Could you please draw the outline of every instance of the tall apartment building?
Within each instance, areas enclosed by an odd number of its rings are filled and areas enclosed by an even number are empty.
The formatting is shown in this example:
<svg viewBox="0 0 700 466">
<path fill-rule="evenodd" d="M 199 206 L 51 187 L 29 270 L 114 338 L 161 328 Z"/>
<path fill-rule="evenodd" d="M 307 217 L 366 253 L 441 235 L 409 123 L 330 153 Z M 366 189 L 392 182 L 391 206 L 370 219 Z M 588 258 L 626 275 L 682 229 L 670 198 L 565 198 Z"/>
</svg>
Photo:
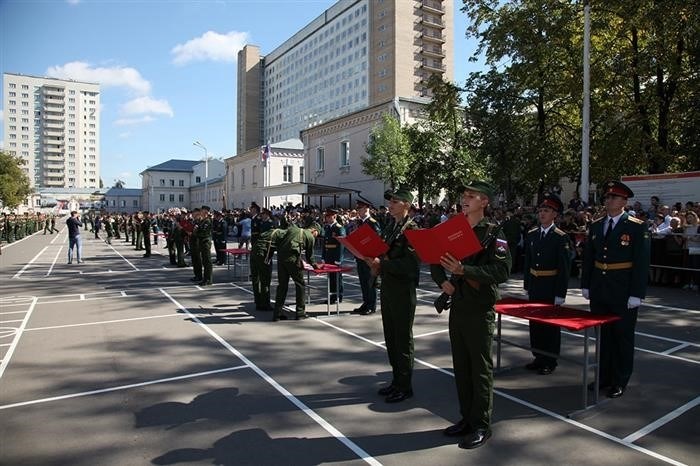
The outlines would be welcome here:
<svg viewBox="0 0 700 466">
<path fill-rule="evenodd" d="M 99 189 L 100 173 L 100 91 L 99 84 L 7 73 L 3 73 L 4 151 L 22 158 L 25 162 L 23 169 L 28 176 L 34 188 L 76 188 Z"/>
<path fill-rule="evenodd" d="M 237 152 L 241 153 L 269 141 L 273 143 L 299 137 L 300 131 L 357 111 L 401 97 L 429 97 L 426 83 L 429 75 L 438 74 L 450 82 L 453 78 L 453 0 L 340 0 L 269 54 L 261 56 L 259 46 L 247 45 L 238 54 Z"/>
</svg>

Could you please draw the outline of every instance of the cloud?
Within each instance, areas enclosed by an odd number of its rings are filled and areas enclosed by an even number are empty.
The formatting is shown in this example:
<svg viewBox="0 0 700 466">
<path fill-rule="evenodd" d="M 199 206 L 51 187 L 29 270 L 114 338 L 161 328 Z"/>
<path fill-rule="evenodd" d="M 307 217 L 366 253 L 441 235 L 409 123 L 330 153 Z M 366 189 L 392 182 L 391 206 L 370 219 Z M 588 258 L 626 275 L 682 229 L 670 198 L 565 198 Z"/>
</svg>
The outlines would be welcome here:
<svg viewBox="0 0 700 466">
<path fill-rule="evenodd" d="M 143 96 L 131 100 L 122 105 L 120 112 L 125 115 L 156 114 L 173 117 L 174 113 L 169 103 L 164 99 L 155 99 L 149 96 Z"/>
<path fill-rule="evenodd" d="M 78 81 L 91 82 L 99 83 L 103 87 L 123 87 L 135 92 L 140 95 L 147 95 L 151 90 L 151 84 L 141 76 L 138 70 L 128 67 L 95 67 L 88 63 L 79 61 L 75 61 L 61 65 L 49 67 L 46 73 L 47 76 L 62 79 L 70 79 Z"/>
<path fill-rule="evenodd" d="M 174 54 L 173 63 L 177 65 L 182 65 L 196 61 L 211 61 L 236 62 L 238 52 L 249 40 L 249 34 L 245 32 L 230 31 L 226 34 L 222 34 L 212 31 L 208 31 L 201 36 L 190 40 L 183 44 L 177 44 L 171 51 L 172 56 Z"/>
<path fill-rule="evenodd" d="M 117 126 L 127 126 L 148 123 L 156 120 L 151 115 L 147 115 L 139 118 L 124 118 L 115 120 L 114 124 Z"/>
<path fill-rule="evenodd" d="M 119 132 L 118 137 L 121 139 L 126 139 L 130 138 L 131 134 L 131 132 L 129 131 L 125 131 L 120 133 Z"/>
</svg>

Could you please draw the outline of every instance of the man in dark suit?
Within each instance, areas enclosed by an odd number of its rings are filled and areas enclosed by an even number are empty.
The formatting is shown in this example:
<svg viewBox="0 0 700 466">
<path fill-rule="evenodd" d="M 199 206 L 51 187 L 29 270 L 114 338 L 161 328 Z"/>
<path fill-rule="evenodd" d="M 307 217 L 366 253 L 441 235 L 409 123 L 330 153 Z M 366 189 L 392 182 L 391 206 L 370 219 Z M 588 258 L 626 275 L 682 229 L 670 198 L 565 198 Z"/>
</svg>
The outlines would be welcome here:
<svg viewBox="0 0 700 466">
<path fill-rule="evenodd" d="M 323 246 L 322 258 L 324 263 L 338 265 L 342 265 L 343 253 L 344 248 L 337 238 L 345 236 L 345 228 L 337 221 L 338 210 L 329 208 L 325 212 L 324 217 Z M 343 294 L 343 290 L 342 273 L 338 272 L 329 274 L 330 286 L 330 304 L 334 304 L 338 301 L 342 302 Z"/>
<path fill-rule="evenodd" d="M 603 327 L 601 333 L 600 387 L 608 389 L 607 397 L 616 398 L 623 394 L 633 370 L 635 329 L 638 309 L 646 292 L 650 255 L 650 237 L 643 221 L 630 216 L 624 210 L 628 198 L 633 197 L 633 192 L 621 182 L 611 181 L 604 185 L 604 201 L 607 215 L 591 224 L 588 239 L 584 248 L 581 285 L 584 298 L 589 299 L 591 312 L 598 314 L 617 314 L 621 319 Z"/>
<path fill-rule="evenodd" d="M 563 210 L 563 203 L 556 194 L 546 194 L 538 208 L 538 217 L 540 225 L 528 231 L 525 243 L 524 274 L 524 288 L 527 292 L 530 301 L 563 305 L 566 297 L 571 265 L 571 254 L 570 242 L 566 233 L 555 226 L 554 221 Z M 530 344 L 535 360 L 525 366 L 528 370 L 538 371 L 541 375 L 551 374 L 557 366 L 557 357 L 560 351 L 560 327 L 529 321 Z M 548 353 L 537 352 L 538 349 Z"/>
</svg>

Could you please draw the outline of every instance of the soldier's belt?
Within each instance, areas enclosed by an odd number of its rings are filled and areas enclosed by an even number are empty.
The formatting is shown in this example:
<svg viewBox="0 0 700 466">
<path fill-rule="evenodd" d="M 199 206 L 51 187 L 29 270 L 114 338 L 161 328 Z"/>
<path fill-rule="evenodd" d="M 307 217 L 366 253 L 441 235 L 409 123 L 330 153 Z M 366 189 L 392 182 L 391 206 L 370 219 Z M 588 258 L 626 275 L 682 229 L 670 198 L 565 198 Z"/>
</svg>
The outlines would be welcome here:
<svg viewBox="0 0 700 466">
<path fill-rule="evenodd" d="M 559 273 L 558 269 L 546 270 L 537 270 L 530 268 L 530 274 L 536 277 L 544 277 L 555 276 Z"/>
<path fill-rule="evenodd" d="M 595 267 L 601 270 L 620 270 L 631 269 L 633 266 L 633 262 L 606 263 L 597 261 L 594 262 Z"/>
<path fill-rule="evenodd" d="M 325 249 L 332 249 L 337 248 L 337 245 L 335 244 L 327 244 L 326 246 L 325 244 Z"/>
</svg>

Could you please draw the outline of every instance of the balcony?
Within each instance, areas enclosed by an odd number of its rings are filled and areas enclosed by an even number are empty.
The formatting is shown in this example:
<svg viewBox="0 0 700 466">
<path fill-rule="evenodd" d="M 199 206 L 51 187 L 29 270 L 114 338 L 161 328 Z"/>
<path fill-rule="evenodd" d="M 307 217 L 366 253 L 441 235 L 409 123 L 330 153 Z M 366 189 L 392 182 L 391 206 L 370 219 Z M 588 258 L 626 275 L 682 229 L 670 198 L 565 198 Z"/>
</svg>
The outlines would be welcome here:
<svg viewBox="0 0 700 466">
<path fill-rule="evenodd" d="M 419 33 L 419 37 L 425 41 L 433 42 L 442 44 L 445 43 L 445 36 L 441 33 L 434 32 L 432 31 L 424 30 Z"/>
<path fill-rule="evenodd" d="M 420 8 L 427 12 L 438 14 L 445 14 L 445 9 L 442 2 L 433 0 L 422 0 L 421 3 Z"/>
<path fill-rule="evenodd" d="M 65 125 L 63 124 L 62 120 L 58 120 L 54 121 L 44 120 L 43 126 L 45 129 L 58 130 L 62 131 L 65 129 Z"/>
<path fill-rule="evenodd" d="M 65 113 L 64 108 L 62 105 L 48 105 L 45 103 L 43 107 L 43 111 L 45 112 L 45 117 L 48 118 L 54 115 L 55 113 L 57 116 L 61 116 Z"/>
<path fill-rule="evenodd" d="M 63 131 L 51 128 L 51 129 L 45 127 L 45 130 L 43 131 L 43 135 L 47 137 L 61 137 L 65 136 Z"/>
<path fill-rule="evenodd" d="M 434 46 L 428 46 L 426 45 L 417 51 L 424 56 L 435 58 L 439 58 L 440 59 L 445 58 L 445 54 L 442 50 L 442 47 L 433 45 Z"/>
<path fill-rule="evenodd" d="M 65 168 L 62 162 L 49 161 L 45 161 L 43 164 L 43 168 L 49 170 L 59 170 L 63 172 Z"/>
<path fill-rule="evenodd" d="M 429 71 L 443 73 L 441 72 L 445 72 L 446 68 L 447 67 L 443 64 L 438 64 L 426 62 L 421 63 L 421 67 Z"/>
<path fill-rule="evenodd" d="M 43 185 L 48 186 L 60 187 L 64 186 L 64 177 L 60 176 L 62 177 L 44 177 L 43 181 Z"/>
<path fill-rule="evenodd" d="M 63 140 L 59 140 L 50 138 L 44 138 L 42 142 L 46 146 L 44 147 L 53 146 L 58 146 L 62 147 L 66 144 Z"/>
<path fill-rule="evenodd" d="M 65 93 L 64 89 L 60 88 L 55 88 L 45 87 L 41 90 L 43 91 L 43 95 L 48 96 L 58 97 L 62 98 L 65 97 Z"/>
<path fill-rule="evenodd" d="M 50 162 L 60 162 L 62 165 L 64 161 L 64 157 L 62 155 L 48 154 L 43 157 L 43 161 Z"/>
<path fill-rule="evenodd" d="M 47 146 L 43 147 L 43 152 L 49 154 L 49 153 L 54 154 L 63 154 L 64 150 L 63 147 L 45 147 Z"/>
<path fill-rule="evenodd" d="M 431 17 L 425 17 L 425 16 L 421 18 L 420 23 L 426 26 L 440 29 L 444 29 L 445 27 L 445 22 L 440 19 L 435 19 Z"/>
</svg>

